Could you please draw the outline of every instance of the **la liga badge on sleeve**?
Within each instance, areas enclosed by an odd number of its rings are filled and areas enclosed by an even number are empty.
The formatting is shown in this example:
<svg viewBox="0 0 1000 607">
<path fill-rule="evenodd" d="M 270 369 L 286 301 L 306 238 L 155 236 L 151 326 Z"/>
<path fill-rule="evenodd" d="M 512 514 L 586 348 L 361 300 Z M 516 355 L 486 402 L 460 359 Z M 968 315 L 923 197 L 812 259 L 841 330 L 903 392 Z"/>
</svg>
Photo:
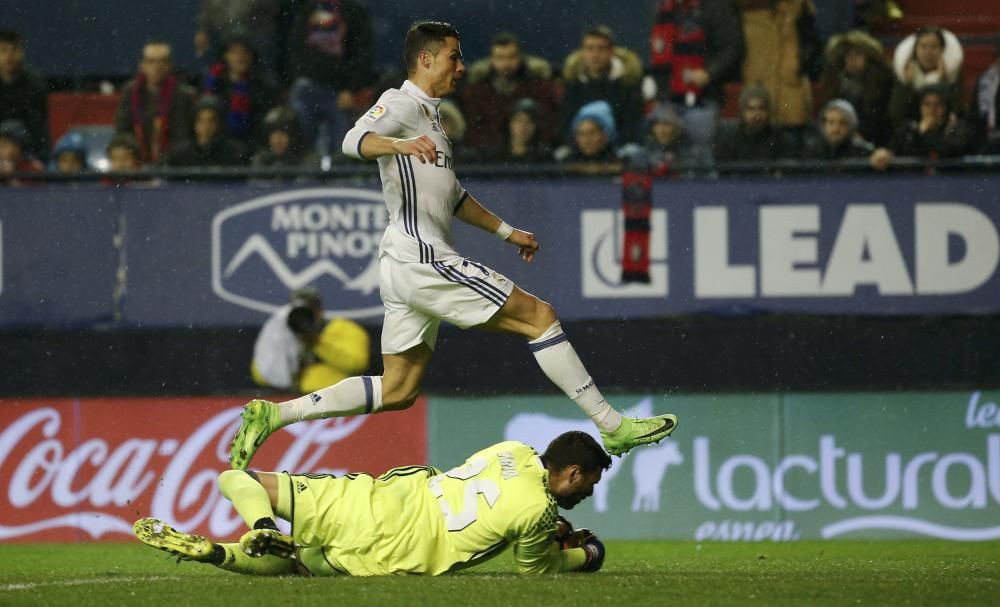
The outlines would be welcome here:
<svg viewBox="0 0 1000 607">
<path fill-rule="evenodd" d="M 375 122 L 384 115 L 387 111 L 385 106 L 381 105 L 375 105 L 365 114 L 364 118 L 369 121 Z"/>
</svg>

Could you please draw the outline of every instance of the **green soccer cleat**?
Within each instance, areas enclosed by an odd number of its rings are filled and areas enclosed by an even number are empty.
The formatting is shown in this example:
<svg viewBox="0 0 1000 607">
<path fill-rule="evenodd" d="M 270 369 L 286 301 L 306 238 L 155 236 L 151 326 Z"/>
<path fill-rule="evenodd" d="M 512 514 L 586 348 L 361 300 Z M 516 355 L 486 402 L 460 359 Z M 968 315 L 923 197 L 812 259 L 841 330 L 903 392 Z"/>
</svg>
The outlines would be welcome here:
<svg viewBox="0 0 1000 607">
<path fill-rule="evenodd" d="M 241 537 L 239 542 L 242 549 L 246 554 L 252 557 L 261 557 L 267 554 L 284 558 L 293 558 L 296 547 L 293 538 L 273 529 L 254 529 L 246 533 Z"/>
<path fill-rule="evenodd" d="M 245 470 L 259 447 L 278 427 L 279 416 L 278 405 L 266 400 L 256 399 L 251 401 L 243 408 L 241 424 L 235 436 L 231 445 L 230 463 L 232 469 Z"/>
<path fill-rule="evenodd" d="M 622 423 L 616 430 L 609 432 L 602 431 L 601 434 L 604 446 L 609 454 L 621 456 L 635 447 L 648 444 L 654 444 L 671 435 L 677 425 L 677 417 L 671 413 L 649 418 L 622 418 Z"/>
<path fill-rule="evenodd" d="M 159 519 L 148 517 L 136 521 L 133 527 L 136 537 L 144 543 L 154 548 L 168 552 L 177 556 L 181 559 L 197 561 L 210 561 L 214 554 L 214 544 L 205 537 L 181 532 L 174 529 Z"/>
</svg>

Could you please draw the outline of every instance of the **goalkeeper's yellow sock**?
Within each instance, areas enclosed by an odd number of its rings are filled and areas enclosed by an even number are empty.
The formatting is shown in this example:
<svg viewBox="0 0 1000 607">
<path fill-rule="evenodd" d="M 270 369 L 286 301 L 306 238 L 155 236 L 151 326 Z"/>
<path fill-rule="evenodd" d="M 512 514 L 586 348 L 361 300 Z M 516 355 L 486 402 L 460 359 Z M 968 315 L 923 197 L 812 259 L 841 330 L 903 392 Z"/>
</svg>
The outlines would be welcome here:
<svg viewBox="0 0 1000 607">
<path fill-rule="evenodd" d="M 295 561 L 271 555 L 266 555 L 259 557 L 252 557 L 244 553 L 238 543 L 228 543 L 226 544 L 215 544 L 215 555 L 211 562 L 219 568 L 229 571 L 242 574 L 262 576 L 290 575 L 296 573 Z"/>
<path fill-rule="evenodd" d="M 274 512 L 267 492 L 261 484 L 247 472 L 240 470 L 226 470 L 220 474 L 218 482 L 221 493 L 232 502 L 233 506 L 250 529 L 267 528 L 276 529 Z"/>
</svg>

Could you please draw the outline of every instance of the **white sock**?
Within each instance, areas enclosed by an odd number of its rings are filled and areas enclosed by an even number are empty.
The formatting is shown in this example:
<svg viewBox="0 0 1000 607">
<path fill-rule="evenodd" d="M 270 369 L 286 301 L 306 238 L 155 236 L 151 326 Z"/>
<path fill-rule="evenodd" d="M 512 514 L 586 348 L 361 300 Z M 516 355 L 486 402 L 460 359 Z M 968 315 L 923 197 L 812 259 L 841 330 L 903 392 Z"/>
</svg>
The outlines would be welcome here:
<svg viewBox="0 0 1000 607">
<path fill-rule="evenodd" d="M 542 370 L 550 380 L 566 393 L 594 422 L 602 431 L 612 431 L 618 428 L 621 423 L 621 416 L 605 399 L 596 386 L 561 328 L 561 324 L 557 321 L 552 325 L 538 338 L 529 342 L 529 346 Z"/>
<path fill-rule="evenodd" d="M 374 413 L 382 409 L 382 376 L 356 376 L 347 378 L 333 385 L 303 396 L 279 404 L 280 418 L 282 426 L 301 421 Z"/>
</svg>

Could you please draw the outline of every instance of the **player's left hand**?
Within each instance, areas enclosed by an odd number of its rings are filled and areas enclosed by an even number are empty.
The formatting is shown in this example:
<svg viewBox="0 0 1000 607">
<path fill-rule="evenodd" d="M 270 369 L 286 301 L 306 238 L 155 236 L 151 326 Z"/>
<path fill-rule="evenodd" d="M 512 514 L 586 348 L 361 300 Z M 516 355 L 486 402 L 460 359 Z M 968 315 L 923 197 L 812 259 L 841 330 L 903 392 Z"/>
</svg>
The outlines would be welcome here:
<svg viewBox="0 0 1000 607">
<path fill-rule="evenodd" d="M 515 229 L 507 239 L 507 242 L 518 246 L 518 255 L 526 262 L 531 262 L 539 248 L 539 244 L 532 233 Z"/>
</svg>

